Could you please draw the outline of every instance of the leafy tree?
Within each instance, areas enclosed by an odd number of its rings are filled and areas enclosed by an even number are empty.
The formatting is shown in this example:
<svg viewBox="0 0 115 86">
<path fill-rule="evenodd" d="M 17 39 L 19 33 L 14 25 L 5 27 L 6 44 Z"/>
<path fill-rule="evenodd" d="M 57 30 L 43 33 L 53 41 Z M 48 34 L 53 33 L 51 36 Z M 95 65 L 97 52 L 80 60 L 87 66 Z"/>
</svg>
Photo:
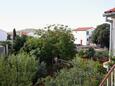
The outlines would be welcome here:
<svg viewBox="0 0 115 86">
<path fill-rule="evenodd" d="M 94 32 L 93 31 L 92 37 L 92 41 L 97 44 L 100 44 L 102 46 L 100 47 L 105 47 L 109 48 L 109 38 L 110 30 L 109 32 L 110 28 L 110 25 L 106 23 L 100 25 L 99 24 Z"/>
<path fill-rule="evenodd" d="M 60 59 L 69 60 L 73 58 L 74 57 L 76 53 L 75 48 L 73 36 L 71 33 L 71 32 L 67 26 L 61 25 L 52 25 L 47 27 L 46 27 L 43 29 L 38 30 L 37 35 L 38 33 L 38 38 L 29 38 L 25 44 L 23 50 L 31 55 L 33 55 L 37 58 L 35 59 L 39 59 L 40 63 L 45 62 L 46 64 L 46 68 L 48 69 L 44 70 L 44 66 L 43 68 L 42 66 L 43 69 L 38 69 L 35 76 L 36 76 L 33 80 L 34 84 L 36 83 L 39 77 L 43 77 L 45 75 L 40 72 L 42 70 L 42 71 L 47 71 L 47 75 L 48 74 L 52 75 L 54 72 L 53 66 L 54 64 L 54 58 L 58 57 L 56 58 Z"/>
<path fill-rule="evenodd" d="M 27 41 L 25 45 L 24 50 L 25 51 L 29 52 L 31 54 L 36 55 L 36 57 L 40 59 L 40 62 L 44 61 L 47 65 L 52 65 L 52 62 L 55 57 L 59 57 L 58 58 L 67 60 L 72 59 L 75 55 L 75 46 L 73 42 L 74 42 L 73 35 L 72 35 L 70 30 L 67 26 L 61 25 L 52 25 L 50 26 L 44 28 L 46 29 L 42 30 L 39 30 L 37 34 L 38 34 L 38 38 L 32 38 Z"/>
<path fill-rule="evenodd" d="M 20 36 L 17 35 L 15 38 L 15 39 L 13 43 L 13 50 L 16 54 L 19 50 L 20 52 L 20 50 L 24 45 L 25 41 L 26 43 L 27 38 L 28 37 L 24 35 L 20 37 Z"/>
</svg>

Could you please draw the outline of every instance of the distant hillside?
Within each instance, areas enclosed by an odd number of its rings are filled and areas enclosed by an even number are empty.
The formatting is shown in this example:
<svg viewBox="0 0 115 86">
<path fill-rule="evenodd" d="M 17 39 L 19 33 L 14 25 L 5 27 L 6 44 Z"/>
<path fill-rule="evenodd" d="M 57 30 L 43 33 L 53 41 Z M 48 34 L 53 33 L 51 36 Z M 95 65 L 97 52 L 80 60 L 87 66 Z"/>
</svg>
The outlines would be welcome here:
<svg viewBox="0 0 115 86">
<path fill-rule="evenodd" d="M 26 33 L 31 32 L 36 32 L 37 30 L 38 29 L 34 29 L 28 28 L 30 29 L 23 29 L 16 32 L 28 32 Z"/>
<path fill-rule="evenodd" d="M 26 28 L 28 29 L 16 30 L 17 33 L 24 32 L 28 33 L 31 32 L 36 32 L 38 30 L 36 29 Z M 14 32 L 8 32 L 8 34 L 12 34 Z"/>
</svg>

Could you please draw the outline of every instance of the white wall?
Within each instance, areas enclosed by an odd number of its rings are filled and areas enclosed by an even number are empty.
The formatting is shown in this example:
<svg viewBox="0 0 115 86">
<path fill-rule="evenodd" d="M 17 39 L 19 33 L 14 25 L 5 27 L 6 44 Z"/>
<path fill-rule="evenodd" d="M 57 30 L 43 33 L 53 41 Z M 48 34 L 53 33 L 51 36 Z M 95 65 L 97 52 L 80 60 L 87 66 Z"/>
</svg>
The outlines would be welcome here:
<svg viewBox="0 0 115 86">
<path fill-rule="evenodd" d="M 115 18 L 112 18 L 113 22 L 113 26 L 112 33 L 112 53 L 115 57 Z"/>
<path fill-rule="evenodd" d="M 86 31 L 74 31 L 71 33 L 73 34 L 75 39 L 74 43 L 77 44 L 81 44 L 81 39 L 82 41 L 82 45 L 88 45 L 89 43 L 90 42 L 86 40 L 91 36 L 93 31 L 94 31 L 94 29 L 90 29 Z M 89 31 L 89 35 L 85 34 L 87 33 L 87 31 Z"/>
<path fill-rule="evenodd" d="M 0 41 L 6 41 L 7 39 L 7 33 L 4 31 L 0 30 Z"/>
<path fill-rule="evenodd" d="M 86 31 L 78 31 L 76 35 L 77 38 L 75 42 L 77 43 L 75 44 L 81 44 L 81 39 L 82 41 L 82 45 L 86 45 Z"/>
</svg>

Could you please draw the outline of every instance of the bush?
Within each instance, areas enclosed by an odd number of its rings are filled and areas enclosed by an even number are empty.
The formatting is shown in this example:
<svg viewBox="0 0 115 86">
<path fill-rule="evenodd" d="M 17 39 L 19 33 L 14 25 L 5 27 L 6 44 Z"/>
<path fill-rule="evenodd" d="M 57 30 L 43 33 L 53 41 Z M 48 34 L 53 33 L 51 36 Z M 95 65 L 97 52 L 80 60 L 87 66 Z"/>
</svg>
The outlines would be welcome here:
<svg viewBox="0 0 115 86">
<path fill-rule="evenodd" d="M 111 58 L 111 66 L 115 64 L 115 56 Z"/>
<path fill-rule="evenodd" d="M 6 58 L 4 57 L 0 57 L 0 86 L 18 86 L 16 85 L 21 86 L 30 86 L 32 83 L 32 78 L 35 73 L 37 66 L 37 62 L 36 62 L 34 57 L 31 57 L 25 53 L 21 53 L 23 54 L 11 55 L 10 56 Z"/>
<path fill-rule="evenodd" d="M 95 58 L 101 61 L 101 60 L 106 61 L 108 60 L 109 56 L 109 52 L 107 51 L 96 51 L 95 56 Z"/>
<path fill-rule="evenodd" d="M 87 52 L 85 52 L 87 57 L 92 58 L 94 57 L 95 53 L 95 52 L 94 48 L 90 47 L 91 48 L 87 48 L 89 49 L 85 51 Z"/>
<path fill-rule="evenodd" d="M 84 57 L 85 54 L 84 50 L 80 50 L 78 53 L 79 58 L 80 57 Z"/>
<path fill-rule="evenodd" d="M 70 70 L 66 69 L 62 69 L 57 75 L 56 78 L 48 77 L 47 77 L 45 82 L 45 86 L 99 86 L 99 84 L 103 77 L 104 73 L 99 70 L 102 70 L 103 69 L 99 63 L 91 61 L 84 62 L 83 60 L 77 57 L 72 61 L 74 64 L 73 68 L 69 69 Z"/>
<path fill-rule="evenodd" d="M 100 58 L 103 57 L 109 57 L 109 52 L 107 51 L 96 51 L 95 56 L 96 57 Z"/>
</svg>

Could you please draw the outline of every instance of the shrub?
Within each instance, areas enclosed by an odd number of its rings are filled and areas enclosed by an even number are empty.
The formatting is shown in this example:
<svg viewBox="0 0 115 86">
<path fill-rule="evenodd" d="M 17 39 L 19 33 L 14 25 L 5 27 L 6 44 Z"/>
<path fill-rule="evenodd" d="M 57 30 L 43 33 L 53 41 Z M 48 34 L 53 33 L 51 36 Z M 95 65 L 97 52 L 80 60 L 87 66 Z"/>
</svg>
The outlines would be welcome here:
<svg viewBox="0 0 115 86">
<path fill-rule="evenodd" d="M 69 69 L 70 70 L 66 69 L 63 69 L 59 72 L 55 78 L 49 77 L 46 78 L 45 85 L 48 86 L 99 86 L 99 82 L 101 81 L 104 74 L 104 73 L 99 70 L 102 70 L 103 69 L 99 63 L 95 62 L 94 62 L 90 60 L 86 62 L 85 62 L 80 58 L 77 57 L 72 61 L 74 64 L 73 68 Z"/>
<path fill-rule="evenodd" d="M 79 58 L 80 57 L 83 57 L 85 54 L 84 50 L 80 50 L 78 53 Z"/>
<path fill-rule="evenodd" d="M 114 65 L 115 63 L 115 56 L 111 58 L 111 65 Z"/>
<path fill-rule="evenodd" d="M 23 54 L 11 55 L 10 56 L 6 58 L 4 57 L 0 57 L 0 86 L 18 86 L 16 85 L 21 86 L 30 86 L 32 83 L 32 78 L 36 70 L 37 64 L 37 62 L 36 62 L 34 57 L 31 57 L 25 53 L 21 53 Z"/>
<path fill-rule="evenodd" d="M 102 60 L 103 59 L 107 60 L 109 56 L 109 52 L 107 51 L 96 51 L 95 56 L 98 60 Z"/>
<path fill-rule="evenodd" d="M 94 57 L 95 53 L 95 52 L 94 48 L 90 47 L 91 48 L 87 48 L 89 49 L 85 51 L 87 52 L 85 52 L 87 57 L 92 58 Z"/>
</svg>

